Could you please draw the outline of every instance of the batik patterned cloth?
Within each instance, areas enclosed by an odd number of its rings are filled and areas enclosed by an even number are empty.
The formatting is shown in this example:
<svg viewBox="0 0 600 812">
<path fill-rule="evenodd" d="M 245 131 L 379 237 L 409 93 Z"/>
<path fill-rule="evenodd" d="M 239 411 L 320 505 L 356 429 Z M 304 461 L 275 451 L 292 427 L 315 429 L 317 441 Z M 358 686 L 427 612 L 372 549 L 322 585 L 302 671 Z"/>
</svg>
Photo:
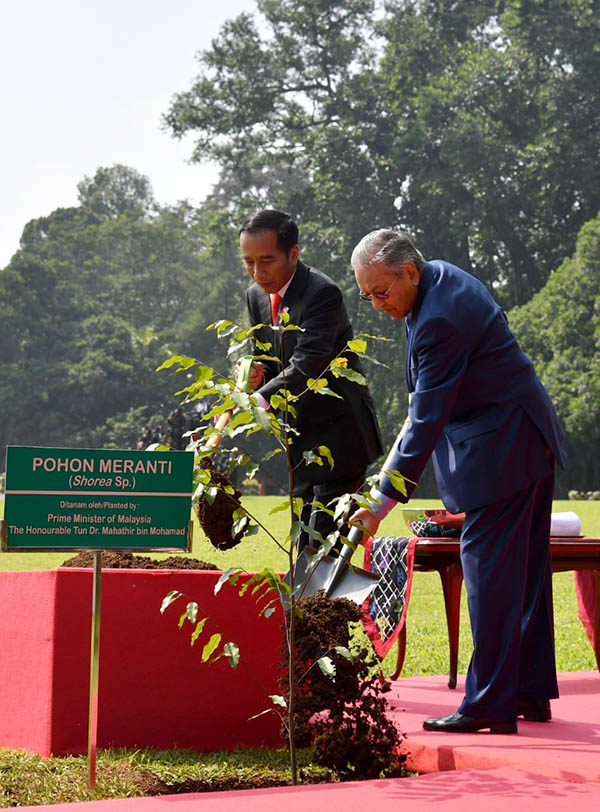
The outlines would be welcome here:
<svg viewBox="0 0 600 812">
<path fill-rule="evenodd" d="M 423 537 L 435 538 L 446 537 L 460 537 L 465 516 L 464 513 L 456 514 L 452 514 L 447 511 L 423 510 L 417 517 L 408 521 L 409 528 L 418 536 Z"/>
<path fill-rule="evenodd" d="M 380 580 L 371 594 L 364 602 L 362 608 L 363 615 L 362 620 L 365 631 L 371 642 L 377 655 L 383 659 L 392 647 L 404 625 L 410 593 L 414 561 L 414 551 L 417 538 L 382 537 L 369 540 L 365 546 L 364 567 L 380 576 Z"/>
</svg>

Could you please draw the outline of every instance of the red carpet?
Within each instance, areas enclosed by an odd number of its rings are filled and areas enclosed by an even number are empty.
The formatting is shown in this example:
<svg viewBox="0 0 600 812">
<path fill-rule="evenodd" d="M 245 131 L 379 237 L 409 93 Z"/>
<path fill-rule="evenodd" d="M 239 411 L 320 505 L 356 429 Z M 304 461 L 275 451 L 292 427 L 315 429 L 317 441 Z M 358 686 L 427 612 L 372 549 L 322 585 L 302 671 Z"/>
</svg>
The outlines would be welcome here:
<svg viewBox="0 0 600 812">
<path fill-rule="evenodd" d="M 404 745 L 410 768 L 421 773 L 480 767 L 514 766 L 537 774 L 574 782 L 600 782 L 600 674 L 596 672 L 571 672 L 559 675 L 560 699 L 552 701 L 553 720 L 549 723 L 519 722 L 519 734 L 504 736 L 480 732 L 473 734 L 452 734 L 425 732 L 422 728 L 422 721 L 429 716 L 443 716 L 456 710 L 463 696 L 464 678 L 460 678 L 456 690 L 448 690 L 445 677 L 411 678 L 397 680 L 393 688 L 390 713 L 398 726 L 408 737 Z"/>
<path fill-rule="evenodd" d="M 462 680 L 455 692 L 447 689 L 445 677 L 399 679 L 392 691 L 392 715 L 406 735 L 405 745 L 411 768 L 430 773 L 416 778 L 263 790 L 178 795 L 20 808 L 51 812 L 174 812 L 282 812 L 353 812 L 357 810 L 372 812 L 431 812 L 434 803 L 436 812 L 507 812 L 536 812 L 543 804 L 543 812 L 565 812 L 575 807 L 578 812 L 598 812 L 600 808 L 600 675 L 596 672 L 561 674 L 559 680 L 561 698 L 553 703 L 554 720 L 550 723 L 519 723 L 519 736 L 493 736 L 486 732 L 458 735 L 427 733 L 421 727 L 424 717 L 454 712 L 462 697 Z"/>
</svg>

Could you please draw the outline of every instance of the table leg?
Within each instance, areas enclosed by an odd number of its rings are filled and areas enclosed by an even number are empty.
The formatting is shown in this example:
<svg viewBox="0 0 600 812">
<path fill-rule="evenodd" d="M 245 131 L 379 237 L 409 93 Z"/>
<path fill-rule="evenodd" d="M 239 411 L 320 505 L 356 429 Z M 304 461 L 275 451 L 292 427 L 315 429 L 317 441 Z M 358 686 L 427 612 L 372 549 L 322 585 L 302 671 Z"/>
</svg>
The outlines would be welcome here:
<svg viewBox="0 0 600 812">
<path fill-rule="evenodd" d="M 594 580 L 595 592 L 593 628 L 593 644 L 597 667 L 600 672 L 600 572 L 596 571 L 592 571 Z"/>
<path fill-rule="evenodd" d="M 463 578 L 460 562 L 453 562 L 439 569 L 443 590 L 449 638 L 450 664 L 448 687 L 452 689 L 456 688 L 457 678 L 458 650 L 459 640 L 460 602 Z"/>
</svg>

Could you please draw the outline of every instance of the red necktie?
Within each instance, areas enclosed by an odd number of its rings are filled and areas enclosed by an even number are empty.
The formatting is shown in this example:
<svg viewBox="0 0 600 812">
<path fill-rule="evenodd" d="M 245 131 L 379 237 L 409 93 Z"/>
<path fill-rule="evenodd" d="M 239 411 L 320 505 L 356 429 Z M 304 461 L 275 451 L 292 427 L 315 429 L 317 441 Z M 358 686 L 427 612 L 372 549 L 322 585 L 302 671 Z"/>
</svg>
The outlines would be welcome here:
<svg viewBox="0 0 600 812">
<path fill-rule="evenodd" d="M 282 298 L 278 293 L 270 295 L 271 304 L 272 324 L 275 325 L 277 324 L 277 318 Z"/>
</svg>

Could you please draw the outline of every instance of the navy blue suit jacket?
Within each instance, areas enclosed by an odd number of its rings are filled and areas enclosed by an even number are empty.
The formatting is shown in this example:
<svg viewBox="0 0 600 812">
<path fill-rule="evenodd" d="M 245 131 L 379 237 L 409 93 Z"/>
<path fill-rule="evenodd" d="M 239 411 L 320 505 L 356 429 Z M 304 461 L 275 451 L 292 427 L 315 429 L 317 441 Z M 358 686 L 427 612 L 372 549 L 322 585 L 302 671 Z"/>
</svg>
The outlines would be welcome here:
<svg viewBox="0 0 600 812">
<path fill-rule="evenodd" d="M 528 357 L 523 353 L 509 328 L 505 314 L 482 283 L 471 275 L 444 261 L 436 260 L 427 263 L 421 275 L 416 303 L 407 321 L 406 380 L 411 397 L 407 430 L 388 456 L 383 469 L 398 471 L 410 480 L 417 481 L 432 454 L 440 497 L 451 512 L 470 510 L 510 496 L 552 471 L 548 449 L 563 467 L 566 459 L 562 432 L 555 410 Z M 384 475 L 379 490 L 399 501 L 407 501 Z M 415 487 L 408 486 L 408 497 Z"/>
</svg>

